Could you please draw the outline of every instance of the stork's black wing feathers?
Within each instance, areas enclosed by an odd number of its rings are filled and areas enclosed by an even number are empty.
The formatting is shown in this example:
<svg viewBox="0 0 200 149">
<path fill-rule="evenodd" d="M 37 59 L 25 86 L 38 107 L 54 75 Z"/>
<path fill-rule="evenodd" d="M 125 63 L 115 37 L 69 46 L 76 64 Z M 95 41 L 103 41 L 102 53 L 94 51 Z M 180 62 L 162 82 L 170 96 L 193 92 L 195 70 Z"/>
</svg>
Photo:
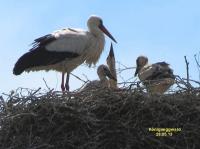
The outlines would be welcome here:
<svg viewBox="0 0 200 149">
<path fill-rule="evenodd" d="M 31 50 L 20 57 L 16 63 L 14 67 L 13 72 L 16 76 L 17 75 L 21 74 L 24 70 L 35 67 L 51 65 L 55 64 L 62 61 L 67 58 L 74 58 L 79 56 L 79 54 L 70 52 L 56 52 L 48 51 L 42 47 L 38 47 L 33 50 Z"/>
<path fill-rule="evenodd" d="M 52 34 L 48 34 L 46 35 L 41 37 L 34 40 L 33 44 L 32 42 L 33 48 L 30 49 L 30 51 L 34 50 L 40 47 L 40 48 L 43 47 L 44 47 L 50 43 L 56 40 L 55 36 L 52 35 Z"/>
<path fill-rule="evenodd" d="M 161 65 L 163 67 L 168 67 L 169 65 L 169 64 L 163 61 L 164 62 L 159 62 L 155 63 L 155 65 Z M 153 65 L 154 65 L 154 64 L 153 64 Z"/>
<path fill-rule="evenodd" d="M 152 65 L 155 67 L 155 70 L 152 75 L 147 78 L 147 80 L 155 80 L 159 79 L 170 78 L 174 79 L 175 77 L 173 73 L 173 70 L 170 68 L 168 63 L 164 62 L 159 62 Z"/>
<path fill-rule="evenodd" d="M 62 61 L 67 58 L 74 58 L 79 56 L 79 54 L 71 52 L 62 52 L 50 51 L 46 50 L 46 45 L 56 40 L 55 36 L 51 34 L 47 34 L 47 35 L 41 37 L 34 40 L 33 45 L 32 43 L 33 47 L 30 50 L 19 58 L 14 67 L 13 72 L 16 76 L 17 75 L 21 74 L 24 70 L 35 67 L 51 65 L 55 64 Z"/>
</svg>

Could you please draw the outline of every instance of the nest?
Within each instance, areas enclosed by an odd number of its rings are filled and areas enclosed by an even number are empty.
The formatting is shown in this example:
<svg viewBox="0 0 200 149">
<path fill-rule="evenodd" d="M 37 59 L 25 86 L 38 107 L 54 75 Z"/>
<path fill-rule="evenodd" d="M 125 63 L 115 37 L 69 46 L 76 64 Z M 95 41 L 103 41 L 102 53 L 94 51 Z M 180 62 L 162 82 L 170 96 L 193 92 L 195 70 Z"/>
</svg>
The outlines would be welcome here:
<svg viewBox="0 0 200 149">
<path fill-rule="evenodd" d="M 153 149 L 157 148 L 168 149 L 198 148 L 200 145 L 200 90 L 198 89 L 187 91 L 178 91 L 170 94 L 160 95 L 150 95 L 138 89 L 119 89 L 97 88 L 78 92 L 74 92 L 66 94 L 59 92 L 49 91 L 43 94 L 39 90 L 35 91 L 24 89 L 18 90 L 8 95 L 6 100 L 1 97 L 0 110 L 0 149 L 145 149 L 143 148 Z M 27 91 L 28 95 L 24 96 L 22 92 Z M 166 131 L 166 129 L 172 129 L 175 131 Z"/>
</svg>

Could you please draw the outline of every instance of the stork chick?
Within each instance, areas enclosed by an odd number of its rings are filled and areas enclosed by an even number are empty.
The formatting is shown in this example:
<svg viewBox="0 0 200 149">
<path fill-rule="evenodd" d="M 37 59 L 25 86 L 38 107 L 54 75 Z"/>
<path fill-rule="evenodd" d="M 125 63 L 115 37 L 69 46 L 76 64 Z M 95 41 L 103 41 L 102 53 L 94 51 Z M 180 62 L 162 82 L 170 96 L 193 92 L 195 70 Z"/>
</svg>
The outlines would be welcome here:
<svg viewBox="0 0 200 149">
<path fill-rule="evenodd" d="M 14 67 L 13 72 L 15 75 L 19 75 L 24 72 L 44 70 L 46 71 L 53 70 L 57 71 L 62 73 L 62 80 L 61 87 L 62 91 L 69 90 L 69 76 L 72 71 L 80 65 L 85 62 L 89 67 L 93 64 L 95 65 L 98 61 L 103 50 L 104 49 L 105 41 L 104 33 L 109 37 L 115 42 L 117 41 L 114 38 L 104 26 L 103 21 L 100 17 L 96 16 L 92 16 L 87 20 L 88 31 L 77 29 L 68 28 L 59 30 L 41 37 L 34 40 L 32 49 L 26 53 L 19 58 Z M 66 72 L 67 74 L 66 82 L 64 86 L 64 76 Z"/>
<path fill-rule="evenodd" d="M 153 93 L 153 94 L 156 93 L 162 94 L 165 92 L 174 84 L 175 76 L 173 75 L 173 71 L 166 62 L 158 62 L 150 65 L 149 63 L 148 65 L 148 58 L 144 56 L 139 56 L 136 61 L 137 67 L 136 66 L 135 76 L 139 75 L 138 76 L 139 78 L 147 88 L 148 92 Z"/>
<path fill-rule="evenodd" d="M 116 81 L 116 79 L 111 73 L 109 69 L 106 65 L 100 65 L 97 69 L 97 75 L 98 73 L 99 80 L 95 80 L 90 82 L 87 84 L 86 85 L 83 89 L 84 90 L 86 90 L 94 88 L 110 87 L 109 83 L 109 79 L 108 81 L 107 77 L 110 79 L 112 79 Z"/>
</svg>

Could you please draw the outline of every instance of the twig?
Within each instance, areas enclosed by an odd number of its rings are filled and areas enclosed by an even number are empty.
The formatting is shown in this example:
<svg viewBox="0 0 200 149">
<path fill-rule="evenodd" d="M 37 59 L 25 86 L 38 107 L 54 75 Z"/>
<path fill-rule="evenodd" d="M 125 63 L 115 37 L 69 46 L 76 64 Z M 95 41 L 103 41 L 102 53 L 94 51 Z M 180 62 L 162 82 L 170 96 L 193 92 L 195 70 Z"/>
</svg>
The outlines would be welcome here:
<svg viewBox="0 0 200 149">
<path fill-rule="evenodd" d="M 120 69 L 116 70 L 118 71 L 118 74 L 126 70 L 133 69 L 137 68 L 135 67 L 127 67 L 123 69 L 118 68 Z"/>
<path fill-rule="evenodd" d="M 120 62 L 118 61 L 115 62 L 118 63 L 118 64 L 123 66 L 125 68 L 129 68 Z"/>
<path fill-rule="evenodd" d="M 126 82 L 121 82 L 117 83 L 118 85 L 125 84 L 131 84 L 136 83 L 134 81 L 130 82 L 124 81 Z"/>
<path fill-rule="evenodd" d="M 49 86 L 48 86 L 46 81 L 43 77 L 43 82 L 44 80 L 45 86 L 49 89 L 47 90 L 51 90 Z"/>
<path fill-rule="evenodd" d="M 185 61 L 186 65 L 187 77 L 187 83 L 189 86 L 189 62 L 187 60 L 186 56 L 184 56 Z"/>
<path fill-rule="evenodd" d="M 36 117 L 37 115 L 34 113 L 21 113 L 11 116 L 4 117 L 6 118 L 9 119 L 7 118 L 12 119 L 17 118 L 23 116 L 32 116 Z"/>
<path fill-rule="evenodd" d="M 200 67 L 200 64 L 198 60 L 197 59 L 197 55 L 196 54 L 194 55 L 195 61 L 198 67 Z"/>
<path fill-rule="evenodd" d="M 32 96 L 36 94 L 40 89 L 41 91 L 41 87 L 40 87 L 30 95 L 32 95 Z"/>
<path fill-rule="evenodd" d="M 89 79 L 87 82 L 81 85 L 82 86 L 77 89 L 73 91 L 76 95 L 77 92 L 80 92 L 86 85 L 89 81 Z"/>
<path fill-rule="evenodd" d="M 77 76 L 72 73 L 70 73 L 70 74 L 79 80 L 85 83 L 88 82 L 84 80 Z"/>
<path fill-rule="evenodd" d="M 189 81 L 196 83 L 196 84 L 200 85 L 200 82 L 192 79 L 189 79 Z M 186 78 L 182 78 L 183 80 L 187 80 Z"/>
<path fill-rule="evenodd" d="M 82 74 L 87 80 L 86 83 L 89 81 L 90 81 L 87 76 L 88 75 Z"/>
<path fill-rule="evenodd" d="M 190 91 L 187 89 L 193 89 L 194 87 L 189 83 L 184 81 L 186 80 L 187 81 L 191 81 L 197 83 L 198 84 L 200 83 L 194 80 L 189 79 L 189 80 L 185 78 L 181 78 L 180 76 L 176 75 L 175 74 L 176 79 L 176 83 L 179 88 L 183 90 L 187 90 Z M 180 86 L 179 84 L 181 84 L 185 86 L 186 88 Z"/>
<path fill-rule="evenodd" d="M 29 149 L 35 149 L 48 148 L 53 148 L 55 146 L 48 144 L 45 143 L 31 148 Z"/>
<path fill-rule="evenodd" d="M 9 111 L 9 107 L 8 109 L 7 101 L 6 103 L 2 96 L 0 96 L 0 99 L 5 109 L 5 111 L 8 115 Z"/>
<path fill-rule="evenodd" d="M 197 55 L 196 54 L 194 55 L 195 61 L 197 65 L 197 67 L 199 74 L 199 81 L 200 79 L 200 65 L 199 61 L 200 51 L 198 57 L 198 58 L 197 60 Z"/>
<path fill-rule="evenodd" d="M 175 81 L 179 88 L 184 89 L 186 89 L 182 87 L 178 84 L 181 84 L 187 87 L 188 89 L 187 84 L 180 76 L 176 75 L 175 74 L 176 80 L 177 81 Z"/>
</svg>

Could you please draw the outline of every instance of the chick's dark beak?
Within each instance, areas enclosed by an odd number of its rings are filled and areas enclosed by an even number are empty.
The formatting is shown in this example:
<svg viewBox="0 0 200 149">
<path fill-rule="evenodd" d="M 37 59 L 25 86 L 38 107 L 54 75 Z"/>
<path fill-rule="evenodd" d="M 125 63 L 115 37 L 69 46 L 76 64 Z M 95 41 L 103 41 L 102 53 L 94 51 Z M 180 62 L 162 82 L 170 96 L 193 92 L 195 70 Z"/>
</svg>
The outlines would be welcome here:
<svg viewBox="0 0 200 149">
<path fill-rule="evenodd" d="M 139 72 L 140 68 L 141 67 L 137 66 L 136 69 L 134 76 L 136 77 Z"/>
<path fill-rule="evenodd" d="M 117 80 L 111 73 L 107 68 L 106 70 L 104 70 L 105 75 L 109 78 L 115 80 L 113 81 L 117 81 Z"/>
</svg>

